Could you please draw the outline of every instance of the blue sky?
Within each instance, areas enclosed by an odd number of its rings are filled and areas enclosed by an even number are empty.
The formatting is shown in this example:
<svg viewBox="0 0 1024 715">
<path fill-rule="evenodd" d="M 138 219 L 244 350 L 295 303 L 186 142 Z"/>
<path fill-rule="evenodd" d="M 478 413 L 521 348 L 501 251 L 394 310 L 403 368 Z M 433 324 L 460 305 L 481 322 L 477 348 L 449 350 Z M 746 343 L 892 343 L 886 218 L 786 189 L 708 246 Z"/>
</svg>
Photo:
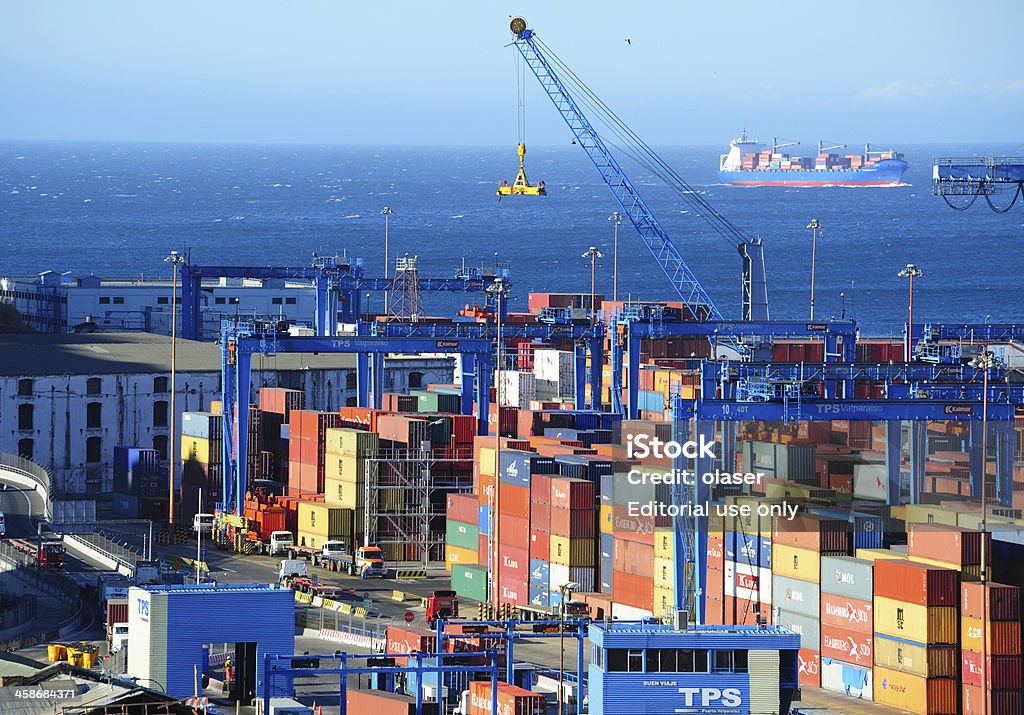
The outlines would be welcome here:
<svg viewBox="0 0 1024 715">
<path fill-rule="evenodd" d="M 655 144 L 724 144 L 744 125 L 761 136 L 858 142 L 990 142 L 1019 140 L 1024 122 L 1024 69 L 1020 48 L 1024 2 L 999 0 L 968 5 L 950 0 L 731 2 L 447 2 L 191 2 L 21 2 L 6 0 L 0 5 L 0 84 L 5 108 L 0 114 L 0 139 L 130 140 L 366 144 L 458 144 L 499 145 L 516 141 L 513 62 L 507 29 L 509 14 L 523 14 L 541 38 L 644 138 Z M 568 133 L 534 80 L 527 86 L 527 141 L 534 144 L 563 144 Z"/>
</svg>

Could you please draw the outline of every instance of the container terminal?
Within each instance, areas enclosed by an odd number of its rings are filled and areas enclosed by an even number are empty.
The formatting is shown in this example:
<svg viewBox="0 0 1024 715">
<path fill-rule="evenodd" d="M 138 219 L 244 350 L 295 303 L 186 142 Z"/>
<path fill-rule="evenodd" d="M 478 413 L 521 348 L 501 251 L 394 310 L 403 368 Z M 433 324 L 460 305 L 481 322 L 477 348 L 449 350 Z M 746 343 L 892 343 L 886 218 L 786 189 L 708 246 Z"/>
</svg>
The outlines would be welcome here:
<svg viewBox="0 0 1024 715">
<path fill-rule="evenodd" d="M 399 258 L 383 278 L 369 277 L 358 259 L 319 256 L 308 265 L 273 267 L 203 265 L 172 251 L 169 281 L 146 283 L 41 274 L 33 280 L 2 279 L 0 295 L 35 332 L 3 334 L 0 390 L 12 407 L 0 412 L 2 624 L 0 711 L 88 713 L 459 713 L 624 715 L 628 713 L 1018 715 L 1023 712 L 1020 590 L 1024 583 L 1023 325 L 915 322 L 912 309 L 914 266 L 906 267 L 911 299 L 903 339 L 862 337 L 855 320 L 814 320 L 796 320 L 770 320 L 762 246 L 712 208 L 624 125 L 618 133 L 718 231 L 735 238 L 742 259 L 740 319 L 730 321 L 715 305 L 593 125 L 588 91 L 521 18 L 512 19 L 513 50 L 544 89 L 617 201 L 615 233 L 646 244 L 672 288 L 670 300 L 637 303 L 596 292 L 530 293 L 527 312 L 509 311 L 510 263 L 457 269 L 450 278 L 421 278 L 415 259 Z M 1022 160 L 938 160 L 934 192 L 958 209 L 997 192 L 1020 184 Z M 522 127 L 517 178 L 499 185 L 499 199 L 543 202 L 547 188 L 527 181 Z M 423 298 L 434 290 L 472 293 L 473 306 L 449 317 L 429 317 Z M 381 311 L 370 311 L 370 294 L 387 291 Z M 251 301 L 250 315 L 223 306 Z"/>
</svg>

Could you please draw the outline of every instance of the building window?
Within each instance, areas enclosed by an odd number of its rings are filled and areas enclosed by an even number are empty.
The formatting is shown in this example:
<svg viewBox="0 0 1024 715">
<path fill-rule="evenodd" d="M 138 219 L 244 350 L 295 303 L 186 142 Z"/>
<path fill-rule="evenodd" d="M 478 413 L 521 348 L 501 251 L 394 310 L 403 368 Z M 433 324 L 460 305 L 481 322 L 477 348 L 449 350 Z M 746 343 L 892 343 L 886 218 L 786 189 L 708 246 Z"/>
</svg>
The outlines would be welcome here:
<svg viewBox="0 0 1024 715">
<path fill-rule="evenodd" d="M 113 304 L 124 304 L 124 297 L 120 296 L 117 296 L 113 297 Z"/>
<path fill-rule="evenodd" d="M 276 297 L 272 298 L 272 304 L 275 305 L 281 305 L 282 303 L 282 298 L 280 297 Z"/>
<path fill-rule="evenodd" d="M 154 378 L 153 389 L 154 393 L 167 393 L 169 390 L 169 378 L 162 376 Z"/>
<path fill-rule="evenodd" d="M 18 429 L 25 431 L 33 429 L 33 421 L 34 405 L 27 403 L 19 404 L 18 411 Z"/>
<path fill-rule="evenodd" d="M 101 394 L 102 384 L 101 378 L 89 378 L 87 381 L 87 395 L 97 395 Z"/>
<path fill-rule="evenodd" d="M 625 672 L 638 673 L 643 672 L 643 651 L 631 649 L 607 649 L 607 656 L 608 672 Z"/>
<path fill-rule="evenodd" d="M 153 437 L 153 448 L 158 452 L 160 459 L 167 459 L 168 455 L 168 435 L 157 435 Z"/>
<path fill-rule="evenodd" d="M 18 455 L 29 460 L 33 460 L 34 440 L 26 438 L 18 441 Z"/>
<path fill-rule="evenodd" d="M 169 304 L 169 298 L 165 296 L 159 296 L 157 299 L 157 304 L 160 305 L 165 305 Z"/>
<path fill-rule="evenodd" d="M 97 463 L 101 461 L 102 449 L 102 439 L 97 436 L 87 438 L 86 443 L 86 463 Z"/>
<path fill-rule="evenodd" d="M 346 389 L 353 390 L 357 388 L 357 376 L 354 372 L 346 375 Z"/>
<path fill-rule="evenodd" d="M 419 388 L 422 386 L 423 372 L 414 371 L 409 373 L 408 382 L 410 388 Z"/>
<path fill-rule="evenodd" d="M 110 297 L 105 296 L 101 296 L 100 298 L 99 296 L 99 304 L 110 304 Z"/>
<path fill-rule="evenodd" d="M 226 298 L 222 297 L 215 297 L 215 304 L 218 305 L 222 305 L 226 304 Z"/>
<path fill-rule="evenodd" d="M 87 404 L 87 429 L 97 429 L 102 427 L 102 404 L 98 402 L 92 402 Z"/>
<path fill-rule="evenodd" d="M 652 649 L 647 651 L 647 673 L 682 673 L 707 672 L 707 651 L 696 651 L 689 649 Z"/>
<path fill-rule="evenodd" d="M 714 662 L 714 672 L 747 672 L 747 651 L 739 650 L 735 651 L 731 650 L 718 650 L 714 652 L 713 664 Z"/>
<path fill-rule="evenodd" d="M 296 298 L 292 297 L 287 297 L 284 302 L 288 305 L 295 305 L 296 303 Z"/>
<path fill-rule="evenodd" d="M 33 379 L 20 379 L 18 383 L 18 396 L 33 396 Z"/>
<path fill-rule="evenodd" d="M 168 402 L 162 400 L 154 402 L 153 411 L 153 427 L 168 427 Z"/>
</svg>

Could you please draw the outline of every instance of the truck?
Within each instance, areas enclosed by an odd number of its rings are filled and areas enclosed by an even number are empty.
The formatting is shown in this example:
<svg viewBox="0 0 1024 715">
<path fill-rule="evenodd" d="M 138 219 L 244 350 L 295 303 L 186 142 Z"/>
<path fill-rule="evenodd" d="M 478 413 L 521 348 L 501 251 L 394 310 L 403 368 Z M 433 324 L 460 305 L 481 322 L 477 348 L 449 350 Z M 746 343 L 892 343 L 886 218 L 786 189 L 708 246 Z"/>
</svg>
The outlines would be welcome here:
<svg viewBox="0 0 1024 715">
<path fill-rule="evenodd" d="M 283 582 L 286 579 L 306 578 L 308 574 L 308 570 L 307 561 L 300 559 L 285 559 L 280 562 L 279 571 L 279 581 Z"/>
<path fill-rule="evenodd" d="M 287 554 L 290 558 L 294 558 L 293 551 L 295 548 L 294 538 L 291 532 L 287 531 L 274 531 L 270 535 L 266 548 L 268 555 L 273 556 Z"/>
<path fill-rule="evenodd" d="M 65 547 L 63 543 L 59 541 L 48 541 L 43 543 L 38 553 L 38 566 L 42 569 L 63 569 L 64 563 L 63 557 L 65 552 Z"/>
<path fill-rule="evenodd" d="M 328 540 L 320 548 L 296 546 L 292 545 L 288 549 L 289 559 L 306 558 L 315 565 L 331 571 L 346 572 L 351 576 L 359 575 L 364 578 L 375 576 L 381 578 L 387 578 L 387 565 L 381 549 L 376 546 L 361 546 L 356 548 L 354 555 L 349 552 L 344 542 L 337 540 Z"/>
<path fill-rule="evenodd" d="M 426 611 L 426 621 L 429 628 L 434 629 L 439 619 L 446 620 L 459 617 L 459 602 L 456 593 L 450 590 L 442 590 L 440 591 L 434 591 L 428 599 Z"/>
</svg>

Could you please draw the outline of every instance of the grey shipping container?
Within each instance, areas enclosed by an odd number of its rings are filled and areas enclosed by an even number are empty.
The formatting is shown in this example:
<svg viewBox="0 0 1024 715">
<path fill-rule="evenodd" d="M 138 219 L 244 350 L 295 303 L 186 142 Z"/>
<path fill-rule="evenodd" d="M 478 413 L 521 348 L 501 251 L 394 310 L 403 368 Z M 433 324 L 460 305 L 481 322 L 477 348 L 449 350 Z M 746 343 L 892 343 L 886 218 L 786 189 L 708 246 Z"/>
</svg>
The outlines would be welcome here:
<svg viewBox="0 0 1024 715">
<path fill-rule="evenodd" d="M 776 625 L 788 628 L 800 634 L 801 638 L 801 647 L 820 652 L 820 617 L 817 612 L 811 616 L 786 610 L 779 610 L 777 621 L 772 621 Z"/>
<path fill-rule="evenodd" d="M 820 613 L 820 589 L 818 584 L 782 576 L 775 574 L 772 578 L 772 602 L 773 606 L 789 612 L 798 611 L 802 613 L 816 614 Z"/>
<path fill-rule="evenodd" d="M 845 556 L 823 556 L 821 560 L 821 589 L 824 593 L 871 602 L 873 595 L 873 563 L 868 560 Z"/>
<path fill-rule="evenodd" d="M 766 476 L 778 479 L 797 482 L 806 482 L 815 479 L 815 445 L 797 445 L 755 441 L 745 441 L 743 445 L 743 466 L 746 472 L 761 472 Z"/>
</svg>

